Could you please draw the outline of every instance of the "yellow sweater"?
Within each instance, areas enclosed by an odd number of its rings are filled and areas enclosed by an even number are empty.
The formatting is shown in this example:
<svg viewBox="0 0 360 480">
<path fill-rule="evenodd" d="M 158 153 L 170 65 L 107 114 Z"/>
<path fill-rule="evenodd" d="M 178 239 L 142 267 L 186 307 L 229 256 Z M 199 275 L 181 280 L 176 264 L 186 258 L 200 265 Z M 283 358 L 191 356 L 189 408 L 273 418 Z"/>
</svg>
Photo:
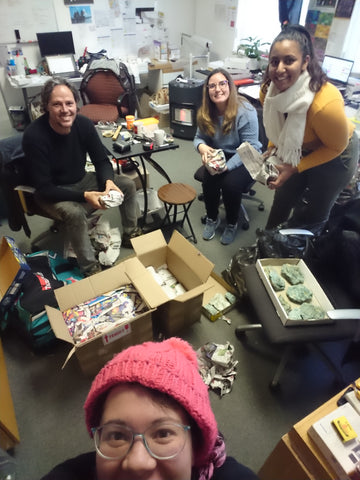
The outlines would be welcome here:
<svg viewBox="0 0 360 480">
<path fill-rule="evenodd" d="M 297 168 L 301 172 L 330 161 L 340 155 L 346 148 L 355 128 L 354 124 L 346 117 L 343 98 L 337 88 L 327 81 L 316 94 L 307 114 L 304 136 L 302 147 L 304 152 L 304 155 Z M 265 98 L 264 93 L 260 89 L 260 100 L 263 105 Z M 273 146 L 270 141 L 269 146 Z"/>
</svg>

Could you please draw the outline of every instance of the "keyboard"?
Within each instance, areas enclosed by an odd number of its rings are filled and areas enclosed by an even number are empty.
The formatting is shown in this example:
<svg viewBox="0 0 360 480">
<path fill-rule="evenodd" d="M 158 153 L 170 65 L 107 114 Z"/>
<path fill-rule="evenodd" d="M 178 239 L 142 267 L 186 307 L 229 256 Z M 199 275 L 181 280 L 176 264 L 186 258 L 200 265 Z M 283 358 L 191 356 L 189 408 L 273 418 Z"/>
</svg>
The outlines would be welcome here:
<svg viewBox="0 0 360 480">
<path fill-rule="evenodd" d="M 65 72 L 58 75 L 66 79 L 78 78 L 82 77 L 81 73 L 79 71 L 76 71 L 72 72 Z"/>
</svg>

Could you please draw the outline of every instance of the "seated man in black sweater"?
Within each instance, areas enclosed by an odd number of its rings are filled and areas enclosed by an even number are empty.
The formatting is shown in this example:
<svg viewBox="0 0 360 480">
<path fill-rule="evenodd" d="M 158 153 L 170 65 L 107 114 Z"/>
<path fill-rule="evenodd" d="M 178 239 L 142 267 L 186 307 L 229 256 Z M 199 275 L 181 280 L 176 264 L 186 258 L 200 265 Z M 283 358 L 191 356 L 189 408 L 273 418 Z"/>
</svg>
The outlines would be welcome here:
<svg viewBox="0 0 360 480">
<path fill-rule="evenodd" d="M 141 230 L 137 227 L 137 212 L 136 191 L 134 182 L 125 176 L 115 174 L 93 124 L 88 118 L 77 114 L 78 93 L 74 87 L 64 79 L 55 76 L 44 85 L 41 95 L 42 108 L 45 113 L 28 126 L 23 137 L 23 149 L 26 156 L 29 173 L 29 182 L 36 189 L 35 200 L 52 217 L 61 218 L 65 227 L 67 237 L 70 241 L 83 273 L 87 275 L 101 271 L 88 234 L 87 215 L 96 209 L 104 209 L 99 198 L 112 190 L 123 192 L 124 200 L 120 207 L 123 230 L 122 246 L 130 246 L 130 238 L 141 234 Z M 87 153 L 95 168 L 95 172 L 86 172 L 85 167 Z"/>
</svg>

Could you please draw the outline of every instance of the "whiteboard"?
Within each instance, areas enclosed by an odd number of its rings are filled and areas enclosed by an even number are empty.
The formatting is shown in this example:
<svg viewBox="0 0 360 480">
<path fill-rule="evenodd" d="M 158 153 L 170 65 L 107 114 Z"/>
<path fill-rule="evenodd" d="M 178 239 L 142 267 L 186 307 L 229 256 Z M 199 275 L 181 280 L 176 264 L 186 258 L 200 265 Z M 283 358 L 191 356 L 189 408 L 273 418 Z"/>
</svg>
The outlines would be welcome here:
<svg viewBox="0 0 360 480">
<path fill-rule="evenodd" d="M 36 32 L 48 32 L 57 31 L 58 29 L 54 7 L 53 0 L 0 0 L 0 43 L 7 44 L 11 44 L 16 43 L 14 30 L 18 29 L 20 33 L 21 42 L 37 41 Z"/>
</svg>

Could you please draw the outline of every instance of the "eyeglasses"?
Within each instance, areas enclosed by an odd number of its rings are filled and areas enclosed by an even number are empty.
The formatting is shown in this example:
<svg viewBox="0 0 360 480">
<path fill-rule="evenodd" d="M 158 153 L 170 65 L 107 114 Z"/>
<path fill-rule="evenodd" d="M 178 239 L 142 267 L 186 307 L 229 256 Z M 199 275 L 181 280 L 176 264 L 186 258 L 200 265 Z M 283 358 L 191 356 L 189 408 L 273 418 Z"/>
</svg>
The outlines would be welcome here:
<svg viewBox="0 0 360 480">
<path fill-rule="evenodd" d="M 142 433 L 136 433 L 126 426 L 114 423 L 110 423 L 99 427 L 92 428 L 96 450 L 99 455 L 105 459 L 116 459 L 121 460 L 129 453 L 134 443 L 136 437 L 140 437 L 142 440 L 146 449 L 151 456 L 159 460 L 165 460 L 173 458 L 181 452 L 184 447 L 186 442 L 187 434 L 191 427 L 170 422 L 164 422 L 152 425 Z"/>
<path fill-rule="evenodd" d="M 229 83 L 228 80 L 224 80 L 217 83 L 212 83 L 207 85 L 207 87 L 209 90 L 213 90 L 216 89 L 217 86 L 219 86 L 219 88 L 224 89 L 228 84 Z"/>
</svg>

